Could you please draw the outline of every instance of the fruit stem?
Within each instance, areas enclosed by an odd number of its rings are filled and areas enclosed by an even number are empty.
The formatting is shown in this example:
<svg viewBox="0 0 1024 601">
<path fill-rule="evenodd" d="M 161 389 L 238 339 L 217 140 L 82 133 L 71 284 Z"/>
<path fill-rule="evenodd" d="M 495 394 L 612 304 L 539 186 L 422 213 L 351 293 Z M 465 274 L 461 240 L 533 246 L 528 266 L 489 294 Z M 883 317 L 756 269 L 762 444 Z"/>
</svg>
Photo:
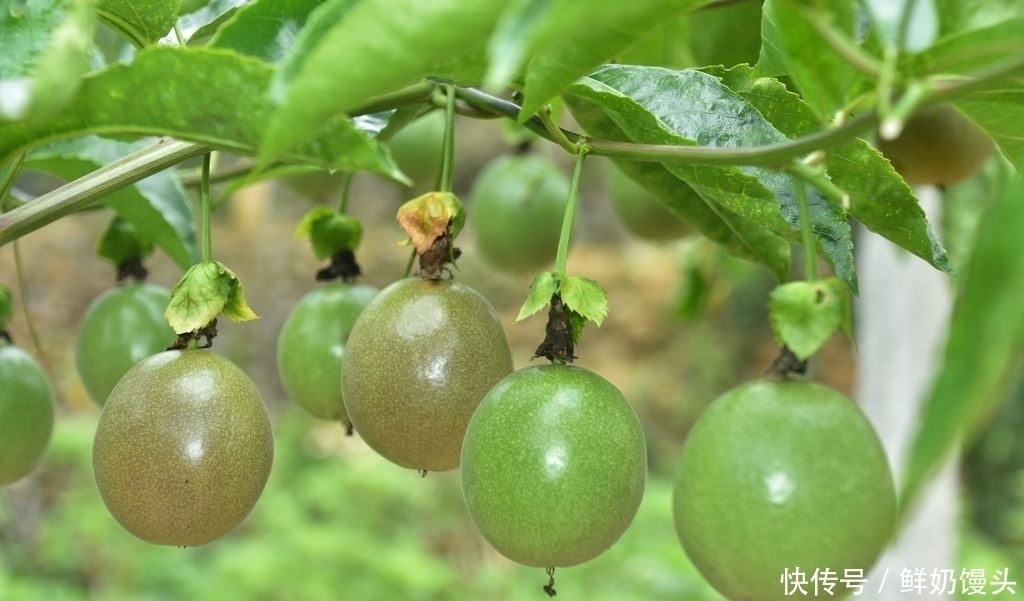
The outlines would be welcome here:
<svg viewBox="0 0 1024 601">
<path fill-rule="evenodd" d="M 549 567 L 545 569 L 545 571 L 549 578 L 548 582 L 543 588 L 544 592 L 550 597 L 553 597 L 557 595 L 557 592 L 554 587 L 555 583 L 554 577 L 555 567 Z"/>
<path fill-rule="evenodd" d="M 202 262 L 207 263 L 212 261 L 212 246 L 211 223 L 212 205 L 210 195 L 210 173 L 211 153 L 207 153 L 203 155 L 202 164 L 202 171 L 200 191 L 202 235 Z"/>
<path fill-rule="evenodd" d="M 417 258 L 418 254 L 415 248 L 413 248 L 410 255 L 403 272 L 403 279 L 409 277 L 411 273 L 416 257 Z"/>
<path fill-rule="evenodd" d="M 37 355 L 41 357 L 45 354 L 43 350 L 40 338 L 31 309 L 30 298 L 28 291 L 29 284 L 20 249 L 20 240 L 16 240 L 12 243 L 16 275 L 19 291 L 19 297 L 24 315 L 30 338 Z"/>
<path fill-rule="evenodd" d="M 17 178 L 22 166 L 26 151 L 23 150 L 15 155 L 0 178 L 0 213 L 5 212 L 8 194 Z"/>
<path fill-rule="evenodd" d="M 580 146 L 577 151 L 567 204 L 565 209 L 556 256 L 555 272 L 562 275 L 566 274 L 568 247 L 574 223 L 574 215 L 576 207 L 583 165 L 588 150 Z"/>
<path fill-rule="evenodd" d="M 338 208 L 338 212 L 342 214 L 346 213 L 349 202 L 351 186 L 353 178 L 353 172 L 345 172 L 343 179 Z"/>
<path fill-rule="evenodd" d="M 811 282 L 818 280 L 817 257 L 816 246 L 812 228 L 805 182 L 797 176 L 794 180 L 801 227 L 802 243 L 804 249 L 805 269 L 805 279 Z"/>
<path fill-rule="evenodd" d="M 442 155 L 442 166 L 439 178 L 438 190 L 442 192 L 451 192 L 453 188 L 454 139 L 454 124 L 456 113 L 456 98 L 454 86 L 446 83 L 443 87 L 446 96 L 445 128 Z"/>
</svg>

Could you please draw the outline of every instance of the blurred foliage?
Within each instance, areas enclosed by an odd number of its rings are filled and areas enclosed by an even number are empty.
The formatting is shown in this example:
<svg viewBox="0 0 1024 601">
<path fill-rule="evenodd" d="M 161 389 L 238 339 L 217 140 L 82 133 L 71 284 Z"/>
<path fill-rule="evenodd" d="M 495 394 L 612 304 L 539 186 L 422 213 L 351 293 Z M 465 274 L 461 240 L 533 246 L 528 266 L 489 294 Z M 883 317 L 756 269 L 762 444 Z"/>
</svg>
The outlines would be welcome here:
<svg viewBox="0 0 1024 601">
<path fill-rule="evenodd" d="M 0 598 L 22 601 L 208 601 L 313 601 L 344 598 L 424 600 L 429 599 L 543 599 L 544 571 L 520 566 L 502 559 L 479 537 L 464 510 L 457 474 L 432 474 L 422 479 L 414 471 L 399 469 L 373 454 L 358 440 L 345 438 L 339 425 L 313 422 L 295 412 L 284 415 L 276 422 L 277 445 L 274 469 L 265 493 L 248 519 L 225 539 L 200 548 L 183 549 L 150 545 L 134 538 L 116 523 L 102 504 L 92 480 L 90 454 L 95 419 L 69 416 L 61 420 L 41 469 L 18 485 L 0 491 Z M 617 545 L 593 562 L 556 571 L 557 590 L 570 597 L 595 600 L 660 599 L 720 600 L 695 574 L 677 542 L 671 521 L 670 484 L 660 477 L 652 480 L 636 521 Z"/>
</svg>

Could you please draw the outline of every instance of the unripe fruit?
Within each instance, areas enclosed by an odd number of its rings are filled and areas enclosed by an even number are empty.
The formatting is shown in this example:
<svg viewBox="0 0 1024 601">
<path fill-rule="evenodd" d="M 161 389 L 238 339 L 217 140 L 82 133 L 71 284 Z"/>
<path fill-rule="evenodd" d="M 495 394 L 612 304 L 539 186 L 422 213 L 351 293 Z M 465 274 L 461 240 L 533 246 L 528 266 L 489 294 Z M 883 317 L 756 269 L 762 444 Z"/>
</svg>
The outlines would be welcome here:
<svg viewBox="0 0 1024 601">
<path fill-rule="evenodd" d="M 103 405 L 116 384 L 133 365 L 144 358 L 166 349 L 177 339 L 163 314 L 170 301 L 170 291 L 160 286 L 140 283 L 120 286 L 108 290 L 94 300 L 85 314 L 77 336 L 75 357 L 77 369 L 90 396 L 99 405 Z"/>
<path fill-rule="evenodd" d="M 548 158 L 534 154 L 518 154 L 498 157 L 485 167 L 478 176 L 471 191 L 470 218 L 476 232 L 477 248 L 486 260 L 498 269 L 512 273 L 533 273 L 554 262 L 570 187 L 568 179 Z"/>
<path fill-rule="evenodd" d="M 342 283 L 333 283 L 312 290 L 295 304 L 282 326 L 277 345 L 277 362 L 282 384 L 290 397 L 312 415 L 320 419 L 341 421 L 346 427 L 350 424 L 342 399 L 341 378 L 345 343 L 357 317 L 379 291 L 371 286 Z"/>
<path fill-rule="evenodd" d="M 614 211 L 626 229 L 638 237 L 654 241 L 677 240 L 690 231 L 688 225 L 665 207 L 656 196 L 615 167 L 610 165 L 607 172 L 608 195 Z"/>
<path fill-rule="evenodd" d="M 259 497 L 269 476 L 273 455 L 273 442 L 269 417 L 257 388 L 244 372 L 229 360 L 208 350 L 165 351 L 141 361 L 128 371 L 112 392 L 101 413 L 93 445 L 93 466 L 98 490 L 111 513 L 129 532 L 151 543 L 194 547 L 214 540 L 229 532 L 245 518 Z"/>
<path fill-rule="evenodd" d="M 585 369 L 561 365 L 541 365 L 518 370 L 501 380 L 484 398 L 471 420 L 463 445 L 461 471 L 464 496 L 471 516 L 485 538 L 504 556 L 523 564 L 546 568 L 576 565 L 597 556 L 618 540 L 634 518 L 642 497 L 646 478 L 646 450 L 643 432 L 636 416 L 620 392 L 610 382 Z"/>
<path fill-rule="evenodd" d="M 12 483 L 22 478 L 34 469 L 48 445 L 54 425 L 54 403 L 51 388 L 43 370 L 33 357 L 21 348 L 0 339 L 0 485 Z"/>
<path fill-rule="evenodd" d="M 744 384 L 717 398 L 700 417 L 686 438 L 678 464 L 674 492 L 674 517 L 678 535 L 693 564 L 716 589 L 732 601 L 784 601 L 790 598 L 782 580 L 785 571 L 799 570 L 808 575 L 827 569 L 841 576 L 853 568 L 867 572 L 887 544 L 895 526 L 896 494 L 886 457 L 874 429 L 857 406 L 843 395 L 812 381 L 761 381 Z M 837 585 L 833 599 L 850 591 Z"/>
<path fill-rule="evenodd" d="M 485 393 L 513 369 L 509 346 L 495 311 L 483 297 L 469 287 L 449 280 L 433 281 L 410 277 L 387 286 L 364 310 L 354 325 L 348 340 L 342 380 L 343 399 L 354 428 L 370 447 L 392 462 L 405 467 L 429 471 L 446 471 L 458 467 L 462 440 L 471 415 Z"/>
<path fill-rule="evenodd" d="M 915 114 L 906 122 L 900 135 L 892 140 L 877 139 L 876 145 L 908 183 L 914 185 L 951 185 L 974 175 L 992 154 L 994 145 L 990 137 L 972 121 L 949 103 L 924 109 Z"/>
</svg>

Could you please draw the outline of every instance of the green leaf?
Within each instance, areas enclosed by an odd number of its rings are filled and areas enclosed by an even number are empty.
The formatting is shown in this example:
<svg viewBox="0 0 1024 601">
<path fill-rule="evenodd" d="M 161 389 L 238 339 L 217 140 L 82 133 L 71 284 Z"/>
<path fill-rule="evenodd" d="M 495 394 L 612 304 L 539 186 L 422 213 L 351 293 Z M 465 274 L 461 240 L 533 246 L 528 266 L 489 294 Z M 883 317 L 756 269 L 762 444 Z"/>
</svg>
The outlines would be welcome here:
<svg viewBox="0 0 1024 601">
<path fill-rule="evenodd" d="M 559 280 L 558 292 L 564 303 L 569 309 L 600 326 L 608 312 L 608 304 L 606 291 L 594 280 L 578 276 L 565 276 Z"/>
<path fill-rule="evenodd" d="M 362 234 L 362 226 L 358 220 L 326 206 L 319 206 L 313 208 L 303 216 L 295 232 L 296 236 L 310 240 L 315 256 L 319 259 L 327 259 L 343 249 L 355 250 L 361 240 Z"/>
<path fill-rule="evenodd" d="M 1024 77 L 1018 77 L 1011 80 L 1003 80 L 1002 85 L 966 96 L 955 105 L 991 136 L 1002 152 L 1019 171 L 1024 169 Z"/>
<path fill-rule="evenodd" d="M 511 0 L 501 15 L 488 45 L 489 65 L 484 84 L 487 89 L 500 90 L 511 82 L 524 63 L 538 33 L 539 28 L 551 7 L 551 0 Z"/>
<path fill-rule="evenodd" d="M 537 275 L 531 284 L 529 294 L 516 317 L 516 321 L 520 321 L 538 312 L 550 303 L 552 296 L 558 291 L 559 281 L 555 273 L 548 272 L 544 272 Z"/>
<path fill-rule="evenodd" d="M 197 256 L 193 217 L 185 190 L 171 172 L 161 172 L 130 186 L 118 189 L 104 198 L 103 203 L 132 225 L 141 237 L 151 241 L 158 246 L 183 269 L 194 263 Z M 136 143 L 119 142 L 90 136 L 83 138 L 52 143 L 29 153 L 24 162 L 24 169 L 50 173 L 67 180 L 73 180 L 148 145 L 142 142 Z"/>
<path fill-rule="evenodd" d="M 733 2 L 731 3 L 720 3 L 711 10 L 695 11 L 688 16 L 689 32 L 682 40 L 688 39 L 696 65 L 733 65 L 745 63 L 753 64 L 757 62 L 762 36 L 762 2 Z M 661 66 L 679 67 L 694 66 L 693 64 L 665 64 Z M 622 60 L 624 64 L 659 64 L 646 62 L 634 62 Z"/>
<path fill-rule="evenodd" d="M 525 120 L 577 79 L 617 54 L 658 26 L 692 9 L 707 3 L 707 0 L 666 0 L 659 2 L 624 2 L 620 0 L 592 0 L 585 2 L 570 0 L 554 0 L 538 29 L 533 43 L 537 51 L 528 63 L 524 86 L 524 99 L 520 119 Z"/>
<path fill-rule="evenodd" d="M 49 121 L 0 125 L 0 163 L 19 150 L 48 140 L 101 132 L 105 135 L 167 135 L 245 154 L 253 154 L 260 145 L 262 132 L 270 112 L 264 98 L 273 70 L 266 63 L 225 50 L 154 47 L 139 52 L 130 64 L 112 66 L 84 80 L 81 91 L 59 116 Z M 370 170 L 400 181 L 406 181 L 385 148 L 348 119 L 337 119 L 325 125 L 318 136 L 306 140 L 284 159 L 347 171 Z"/>
<path fill-rule="evenodd" d="M 661 68 L 607 64 L 570 88 L 570 93 L 605 107 L 611 119 L 634 141 L 653 144 L 699 145 L 715 147 L 738 147 L 776 144 L 788 140 L 757 109 L 711 74 L 693 70 L 673 71 Z M 793 180 L 780 172 L 758 167 L 711 166 L 665 162 L 665 168 L 692 187 L 697 193 L 787 239 L 797 240 L 800 221 Z M 852 233 L 842 208 L 827 200 L 815 191 L 809 199 L 813 229 L 820 248 L 842 279 L 856 290 L 856 273 L 853 265 Z"/>
<path fill-rule="evenodd" d="M 60 113 L 75 96 L 79 89 L 82 75 L 88 71 L 95 27 L 95 8 L 91 0 L 27 0 L 7 9 L 0 9 L 0 82 L 0 122 L 48 118 Z"/>
<path fill-rule="evenodd" d="M 974 69 L 982 68 L 1011 56 L 1018 51 L 1024 41 L 1024 13 L 1024 4 L 1017 3 L 1019 13 L 1005 19 L 989 23 L 983 21 L 985 27 L 966 29 L 957 29 L 937 42 L 915 61 L 909 64 L 921 66 L 921 74 L 965 74 Z"/>
<path fill-rule="evenodd" d="M 0 282 L 0 333 L 4 332 L 8 324 L 13 317 L 13 300 L 10 290 Z"/>
<path fill-rule="evenodd" d="M 988 28 L 1015 19 L 1024 18 L 1024 4 L 1016 0 L 934 0 L 939 18 L 939 29 L 942 37 Z"/>
<path fill-rule="evenodd" d="M 788 274 L 790 264 L 790 244 L 758 223 L 740 216 L 697 192 L 666 169 L 663 165 L 651 162 L 615 161 L 616 167 L 649 190 L 671 211 L 704 235 L 738 257 L 764 265 L 781 280 Z M 575 119 L 592 135 L 603 139 L 626 141 L 630 140 L 610 119 L 604 109 L 597 105 L 573 96 L 567 96 L 566 101 Z"/>
<path fill-rule="evenodd" d="M 1020 251 L 1020 232 L 1024 230 L 1024 180 L 1018 178 L 984 220 L 954 314 L 941 366 L 923 410 L 920 428 L 911 446 L 901 497 L 901 509 L 906 514 L 920 489 L 958 441 L 973 434 L 1003 397 L 1009 378 L 1019 361 L 1024 343 L 1024 311 L 1020 311 L 1020 300 L 1024 295 L 1024 255 Z"/>
<path fill-rule="evenodd" d="M 573 344 L 579 344 L 586 324 L 587 319 L 577 312 L 570 310 L 569 313 L 569 322 Z"/>
<path fill-rule="evenodd" d="M 186 39 L 191 43 L 210 37 L 237 12 L 239 8 L 247 4 L 251 0 L 212 0 L 193 12 L 181 16 L 178 23 Z"/>
<path fill-rule="evenodd" d="M 908 52 L 920 52 L 928 48 L 936 40 L 939 30 L 939 17 L 934 0 L 866 0 L 865 4 L 876 33 L 886 45 Z M 901 31 L 904 15 L 910 9 L 907 22 L 905 37 L 901 39 Z"/>
<path fill-rule="evenodd" d="M 177 19 L 181 0 L 100 0 L 98 7 L 98 16 L 129 39 L 138 46 L 145 46 L 162 38 L 170 31 Z"/>
<path fill-rule="evenodd" d="M 829 155 L 826 162 L 828 173 L 834 183 L 850 196 L 849 213 L 869 229 L 942 270 L 949 270 L 947 255 L 912 191 L 893 169 L 889 161 L 863 140 L 855 140 L 834 149 Z M 743 65 L 727 70 L 707 69 L 711 73 L 721 77 L 726 84 L 753 105 L 781 131 L 792 139 L 818 131 L 818 121 L 813 111 L 796 95 L 788 91 L 782 83 L 775 79 L 756 76 L 751 68 Z"/>
<path fill-rule="evenodd" d="M 830 0 L 815 3 L 814 8 L 806 8 L 794 0 L 767 0 L 763 7 L 762 45 L 757 70 L 762 75 L 789 75 L 805 101 L 814 109 L 823 122 L 827 122 L 859 88 L 862 78 L 859 72 L 843 57 L 837 54 L 808 21 L 808 12 L 816 18 L 827 19 L 831 27 L 852 40 L 855 36 L 858 17 L 858 4 L 842 0 Z"/>
<path fill-rule="evenodd" d="M 230 49 L 242 54 L 255 57 L 271 64 L 279 62 L 293 46 L 310 13 L 321 4 L 321 0 L 259 0 L 239 8 L 226 23 L 219 28 L 209 43 L 210 47 Z"/>
<path fill-rule="evenodd" d="M 844 329 L 844 317 L 848 321 L 850 304 L 847 289 L 835 278 L 813 282 L 799 281 L 780 285 L 772 292 L 769 304 L 770 322 L 778 341 L 786 346 L 801 360 L 807 359 L 821 348 L 837 330 Z"/>
<path fill-rule="evenodd" d="M 260 155 L 265 158 L 275 158 L 292 149 L 319 130 L 324 122 L 359 106 L 374 96 L 392 92 L 436 73 L 429 71 L 434 63 L 483 46 L 499 16 L 504 3 L 488 0 L 328 0 L 311 18 L 275 78 L 270 97 L 278 109 L 271 113 Z"/>
<path fill-rule="evenodd" d="M 144 260 L 152 253 L 153 245 L 150 241 L 140 237 L 136 229 L 127 221 L 120 217 L 114 217 L 101 236 L 97 246 L 97 255 L 110 261 L 115 267 L 119 267 L 128 261 L 133 259 Z"/>
<path fill-rule="evenodd" d="M 194 332 L 208 325 L 222 313 L 233 321 L 248 321 L 258 317 L 247 304 L 242 285 L 235 274 L 220 262 L 202 262 L 192 266 L 175 287 L 171 294 L 171 300 L 164 314 L 173 330 L 178 334 Z"/>
</svg>

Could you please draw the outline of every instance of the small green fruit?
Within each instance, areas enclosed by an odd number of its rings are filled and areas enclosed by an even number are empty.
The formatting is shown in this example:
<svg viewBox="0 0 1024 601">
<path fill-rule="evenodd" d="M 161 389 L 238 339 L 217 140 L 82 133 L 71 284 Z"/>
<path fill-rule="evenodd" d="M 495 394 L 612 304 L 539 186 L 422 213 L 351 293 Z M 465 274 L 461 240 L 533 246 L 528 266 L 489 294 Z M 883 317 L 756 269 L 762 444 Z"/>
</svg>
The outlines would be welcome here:
<svg viewBox="0 0 1024 601">
<path fill-rule="evenodd" d="M 642 497 L 646 478 L 646 450 L 643 432 L 637 417 L 620 392 L 606 380 L 585 369 L 561 365 L 540 365 L 519 370 L 502 379 L 483 399 L 472 418 L 463 444 L 461 472 L 464 496 L 471 516 L 485 538 L 501 553 L 514 561 L 537 567 L 561 567 L 575 565 L 596 557 L 618 540 L 634 518 Z"/>
<path fill-rule="evenodd" d="M 245 518 L 259 497 L 269 476 L 273 455 L 273 441 L 268 414 L 258 390 L 245 373 L 228 359 L 207 350 L 162 351 L 133 365 L 113 390 L 99 418 L 93 449 L 93 466 L 98 489 L 111 514 L 129 531 L 147 542 L 178 546 L 198 546 L 227 534 Z"/>
<path fill-rule="evenodd" d="M 790 598 L 782 580 L 785 571 L 799 570 L 808 575 L 827 568 L 840 577 L 853 568 L 867 572 L 887 544 L 895 525 L 896 495 L 885 453 L 871 424 L 852 400 L 822 385 L 806 381 L 761 381 L 744 384 L 722 395 L 709 406 L 688 434 L 679 460 L 674 489 L 674 516 L 677 533 L 693 564 L 718 591 L 733 601 L 784 601 Z M 837 598 L 850 591 L 838 584 L 832 597 L 821 591 L 819 597 Z"/>
<path fill-rule="evenodd" d="M 654 241 L 676 240 L 690 232 L 689 227 L 674 214 L 667 209 L 656 196 L 614 166 L 609 166 L 607 174 L 608 195 L 614 211 L 626 229 L 633 234 L 641 238 Z"/>
<path fill-rule="evenodd" d="M 387 286 L 364 310 L 355 323 L 347 343 L 342 382 L 343 400 L 354 428 L 370 447 L 392 462 L 408 468 L 429 471 L 446 471 L 458 467 L 461 446 L 468 420 L 486 392 L 513 369 L 510 348 L 494 309 L 481 295 L 465 285 L 448 280 L 437 281 L 409 278 Z"/>
<path fill-rule="evenodd" d="M 54 425 L 54 403 L 52 391 L 44 371 L 35 359 L 20 347 L 6 343 L 0 338 L 0 485 L 9 484 L 21 479 L 34 469 L 48 445 Z"/>
<path fill-rule="evenodd" d="M 277 343 L 277 362 L 282 383 L 288 395 L 313 416 L 326 420 L 341 421 L 346 427 L 350 425 L 342 399 L 341 380 L 345 342 L 359 314 L 379 291 L 371 286 L 342 283 L 333 283 L 312 290 L 296 303 L 283 324 Z"/>
<path fill-rule="evenodd" d="M 76 339 L 75 357 L 77 369 L 90 396 L 99 405 L 103 405 L 116 384 L 133 365 L 142 359 L 166 349 L 175 342 L 176 336 L 163 314 L 170 301 L 170 292 L 163 287 L 150 284 L 139 283 L 120 286 L 108 290 L 94 300 L 85 314 Z"/>
</svg>

